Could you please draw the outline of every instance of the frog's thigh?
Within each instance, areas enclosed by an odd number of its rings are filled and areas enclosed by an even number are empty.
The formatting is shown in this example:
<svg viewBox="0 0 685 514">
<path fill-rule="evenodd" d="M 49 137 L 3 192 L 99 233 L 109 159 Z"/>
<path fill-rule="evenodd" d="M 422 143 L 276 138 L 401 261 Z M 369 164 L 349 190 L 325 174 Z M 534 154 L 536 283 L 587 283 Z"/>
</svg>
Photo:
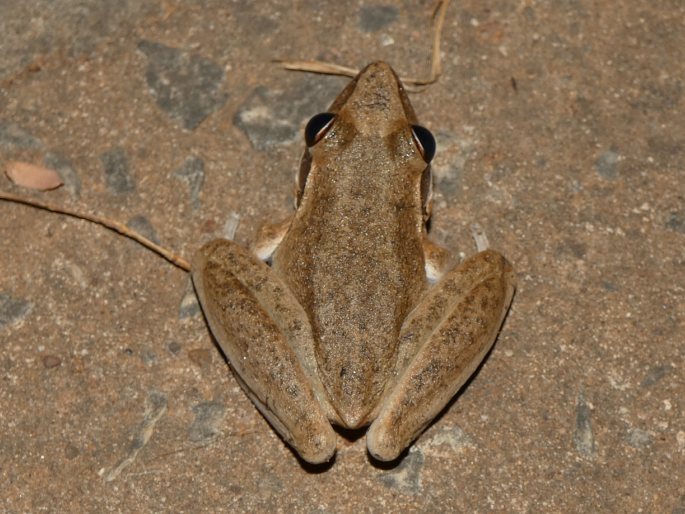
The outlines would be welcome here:
<svg viewBox="0 0 685 514">
<path fill-rule="evenodd" d="M 312 359 L 307 352 L 311 346 L 311 330 L 305 313 L 285 284 L 264 264 L 238 245 L 226 240 L 214 240 L 203 246 L 195 255 L 192 264 L 192 278 L 203 310 L 212 332 L 239 377 L 239 382 L 262 413 L 287 442 L 307 461 L 317 463 L 328 461 L 335 452 L 336 437 L 315 394 L 316 379 Z"/>
<path fill-rule="evenodd" d="M 415 354 L 407 356 L 398 380 L 384 401 L 378 416 L 372 424 L 367 435 L 367 446 L 372 455 L 381 460 L 394 460 L 416 438 L 445 406 L 474 371 L 492 346 L 512 298 L 515 282 L 513 269 L 503 256 L 491 249 L 477 254 L 449 272 L 430 291 L 404 322 L 400 336 L 401 343 L 417 349 Z"/>
</svg>

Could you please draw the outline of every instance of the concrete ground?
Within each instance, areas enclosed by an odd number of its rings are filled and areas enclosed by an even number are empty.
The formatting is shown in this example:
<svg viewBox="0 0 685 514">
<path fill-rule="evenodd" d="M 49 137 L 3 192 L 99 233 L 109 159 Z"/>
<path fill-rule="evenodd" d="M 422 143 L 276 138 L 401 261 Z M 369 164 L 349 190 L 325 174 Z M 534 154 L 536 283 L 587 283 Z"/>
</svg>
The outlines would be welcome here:
<svg viewBox="0 0 685 514">
<path fill-rule="evenodd" d="M 0 203 L 0 510 L 4 512 L 636 512 L 685 513 L 685 59 L 685 5 L 678 1 L 470 2 L 450 5 L 443 37 L 444 73 L 437 84 L 411 98 L 420 120 L 438 136 L 433 238 L 464 255 L 474 253 L 469 224 L 480 221 L 491 243 L 515 264 L 520 288 L 494 350 L 469 385 L 398 463 L 379 465 L 368 458 L 363 437 L 342 438 L 333 464 L 315 469 L 300 462 L 245 397 L 208 332 L 186 274 L 136 244 L 95 225 L 13 204 Z M 66 186 L 49 193 L 25 192 L 5 180 L 0 188 L 124 221 L 186 256 L 239 221 L 236 240 L 246 243 L 261 223 L 286 216 L 291 210 L 292 175 L 298 166 L 303 124 L 332 100 L 347 79 L 283 71 L 274 58 L 321 58 L 356 67 L 382 58 L 404 75 L 422 75 L 428 70 L 431 1 L 383 3 L 320 1 L 166 1 L 35 0 L 0 4 L 0 168 L 13 159 L 58 169 Z"/>
</svg>

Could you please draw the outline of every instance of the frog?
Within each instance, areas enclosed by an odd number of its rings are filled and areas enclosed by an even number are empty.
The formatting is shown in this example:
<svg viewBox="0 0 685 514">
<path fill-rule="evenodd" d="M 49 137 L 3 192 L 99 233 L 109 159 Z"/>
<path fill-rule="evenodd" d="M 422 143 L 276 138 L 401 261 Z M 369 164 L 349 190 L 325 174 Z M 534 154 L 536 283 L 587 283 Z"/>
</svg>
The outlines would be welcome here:
<svg viewBox="0 0 685 514">
<path fill-rule="evenodd" d="M 401 80 L 389 64 L 379 61 L 367 65 L 341 92 L 327 111 L 312 117 L 305 127 L 305 149 L 296 178 L 294 212 L 282 222 L 265 225 L 249 249 L 227 239 L 210 240 L 195 253 L 191 263 L 192 280 L 211 333 L 229 362 L 238 383 L 269 423 L 303 460 L 312 464 L 324 464 L 335 456 L 339 437 L 333 425 L 353 431 L 367 426 L 366 451 L 377 461 L 397 461 L 455 396 L 490 351 L 501 328 L 516 288 L 515 270 L 503 255 L 489 247 L 456 264 L 450 252 L 427 237 L 433 194 L 431 166 L 436 147 L 434 136 L 419 123 Z"/>
</svg>

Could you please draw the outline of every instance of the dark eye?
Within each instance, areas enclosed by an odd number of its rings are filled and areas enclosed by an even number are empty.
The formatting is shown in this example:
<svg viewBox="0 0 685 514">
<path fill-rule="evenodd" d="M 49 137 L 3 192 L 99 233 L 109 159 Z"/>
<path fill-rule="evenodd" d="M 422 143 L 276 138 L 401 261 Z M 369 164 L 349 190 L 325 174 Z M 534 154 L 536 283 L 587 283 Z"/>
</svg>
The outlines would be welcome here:
<svg viewBox="0 0 685 514">
<path fill-rule="evenodd" d="M 433 159 L 436 149 L 436 142 L 431 132 L 427 129 L 418 125 L 412 125 L 412 132 L 414 139 L 425 162 L 428 163 Z"/>
<path fill-rule="evenodd" d="M 305 128 L 305 141 L 307 146 L 310 147 L 317 143 L 325 134 L 331 123 L 335 117 L 335 114 L 331 113 L 320 113 L 311 118 Z"/>
</svg>

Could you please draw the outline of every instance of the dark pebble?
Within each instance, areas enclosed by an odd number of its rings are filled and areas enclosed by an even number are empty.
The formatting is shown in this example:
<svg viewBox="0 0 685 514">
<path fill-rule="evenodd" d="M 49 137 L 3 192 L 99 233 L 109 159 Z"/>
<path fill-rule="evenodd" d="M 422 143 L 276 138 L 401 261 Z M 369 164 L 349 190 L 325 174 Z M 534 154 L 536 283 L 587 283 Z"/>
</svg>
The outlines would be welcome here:
<svg viewBox="0 0 685 514">
<path fill-rule="evenodd" d="M 210 60 L 197 54 L 191 53 L 148 40 L 142 40 L 137 47 L 148 57 L 148 66 L 146 72 L 146 81 L 158 106 L 174 119 L 179 120 L 185 129 L 193 130 L 208 116 L 223 106 L 228 95 L 222 88 L 224 73 L 222 67 Z"/>
<path fill-rule="evenodd" d="M 43 366 L 47 369 L 49 369 L 54 368 L 60 366 L 62 361 L 59 357 L 52 355 L 46 355 L 42 357 Z"/>
<path fill-rule="evenodd" d="M 189 439 L 194 442 L 201 442 L 210 440 L 216 437 L 220 432 L 220 426 L 226 414 L 226 410 L 225 406 L 216 401 L 204 402 L 192 407 L 195 419 L 189 429 Z"/>
<path fill-rule="evenodd" d="M 127 227 L 139 233 L 155 243 L 160 244 L 159 240 L 153 226 L 147 218 L 141 215 L 137 215 L 130 219 L 127 223 Z"/>
<path fill-rule="evenodd" d="M 199 194 L 202 188 L 204 181 L 204 162 L 201 158 L 194 156 L 190 156 L 185 161 L 183 165 L 173 173 L 177 178 L 188 184 L 190 195 L 192 208 L 197 209 L 200 205 L 199 198 Z"/>
<path fill-rule="evenodd" d="M 370 33 L 375 32 L 391 24 L 398 17 L 398 10 L 396 7 L 388 5 L 373 5 L 362 7 L 359 12 L 359 28 L 364 32 Z"/>
<path fill-rule="evenodd" d="M 121 148 L 114 148 L 102 154 L 101 159 L 104 169 L 106 186 L 109 191 L 116 194 L 124 194 L 135 190 L 135 184 L 130 172 L 130 165 L 128 157 L 125 151 Z"/>
<path fill-rule="evenodd" d="M 29 302 L 22 299 L 16 299 L 4 293 L 0 293 L 0 328 L 2 328 L 6 325 L 14 324 L 24 319 L 28 315 L 31 310 L 32 306 Z"/>
</svg>

